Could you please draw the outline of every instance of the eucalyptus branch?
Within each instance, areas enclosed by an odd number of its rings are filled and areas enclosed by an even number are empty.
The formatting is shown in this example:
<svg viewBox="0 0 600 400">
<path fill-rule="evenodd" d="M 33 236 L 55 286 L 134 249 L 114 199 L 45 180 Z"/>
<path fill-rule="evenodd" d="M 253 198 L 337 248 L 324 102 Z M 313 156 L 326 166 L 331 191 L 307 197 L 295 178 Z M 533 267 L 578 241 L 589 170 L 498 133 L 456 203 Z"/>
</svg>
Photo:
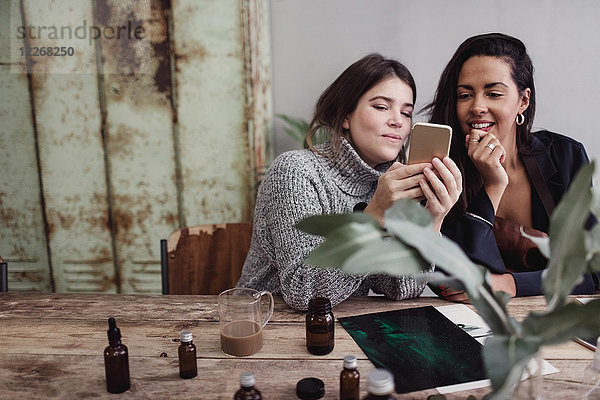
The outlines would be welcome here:
<svg viewBox="0 0 600 400">
<path fill-rule="evenodd" d="M 489 307 L 495 314 L 498 320 L 502 322 L 502 326 L 506 330 L 503 332 L 495 332 L 499 334 L 515 335 L 517 332 L 515 328 L 505 310 L 497 301 L 495 297 L 490 291 L 490 290 L 482 285 L 477 288 L 482 299 L 486 301 Z M 478 307 L 475 305 L 476 309 Z"/>
<path fill-rule="evenodd" d="M 495 334 L 486 341 L 483 351 L 484 363 L 493 388 L 490 398 L 497 399 L 509 397 L 530 360 L 542 346 L 560 343 L 576 336 L 584 336 L 600 329 L 600 298 L 582 306 L 567 302 L 569 295 L 585 271 L 600 271 L 600 227 L 588 233 L 584 228 L 591 211 L 600 214 L 600 196 L 596 195 L 593 203 L 590 184 L 594 168 L 593 163 L 581 168 L 552 215 L 548 239 L 533 240 L 550 260 L 542 276 L 542 286 L 547 302 L 546 311 L 541 313 L 531 312 L 520 325 L 507 314 L 506 306 L 509 296 L 500 292 L 495 294 L 488 280 L 489 271 L 471 261 L 457 244 L 428 228 L 432 217 L 416 202 L 407 199 L 397 200 L 385 215 L 387 232 L 383 232 L 373 220 L 354 214 L 311 217 L 298 224 L 299 228 L 309 233 L 326 236 L 325 242 L 313 252 L 310 259 L 314 264 L 336 266 L 350 273 L 386 273 L 397 276 L 411 275 L 418 279 L 427 279 L 438 284 L 458 286 L 466 291 L 472 304 Z M 446 274 L 439 272 L 424 274 L 424 265 L 434 264 Z"/>
</svg>

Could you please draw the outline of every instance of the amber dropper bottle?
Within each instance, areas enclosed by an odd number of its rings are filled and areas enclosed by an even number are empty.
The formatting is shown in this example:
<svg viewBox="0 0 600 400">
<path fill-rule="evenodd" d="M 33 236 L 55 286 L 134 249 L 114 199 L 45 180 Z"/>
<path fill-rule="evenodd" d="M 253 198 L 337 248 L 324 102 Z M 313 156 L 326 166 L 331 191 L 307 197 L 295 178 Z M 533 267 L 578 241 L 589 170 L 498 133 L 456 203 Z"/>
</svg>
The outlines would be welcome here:
<svg viewBox="0 0 600 400">
<path fill-rule="evenodd" d="M 104 351 L 104 355 L 106 379 L 107 391 L 111 393 L 122 393 L 130 388 L 130 379 L 128 359 L 128 351 L 126 346 L 121 343 L 121 334 L 119 329 L 116 325 L 115 318 L 108 318 L 109 328 L 107 332 L 109 344 Z"/>
</svg>

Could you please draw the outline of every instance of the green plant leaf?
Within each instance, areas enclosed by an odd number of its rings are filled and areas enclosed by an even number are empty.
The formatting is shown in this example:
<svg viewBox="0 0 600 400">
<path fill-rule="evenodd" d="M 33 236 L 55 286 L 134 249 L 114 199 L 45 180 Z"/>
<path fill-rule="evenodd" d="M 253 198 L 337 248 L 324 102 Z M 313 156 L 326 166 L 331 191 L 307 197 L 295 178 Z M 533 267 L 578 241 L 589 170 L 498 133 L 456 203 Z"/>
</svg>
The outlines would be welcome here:
<svg viewBox="0 0 600 400">
<path fill-rule="evenodd" d="M 474 264 L 464 253 L 457 244 L 430 229 L 405 220 L 401 220 L 390 218 L 386 218 L 386 224 L 389 232 L 402 242 L 418 250 L 423 258 L 429 262 L 443 268 L 445 272 L 460 279 L 469 292 L 469 296 L 480 296 L 476 288 L 484 282 L 484 270 L 480 267 Z"/>
<path fill-rule="evenodd" d="M 591 188 L 592 192 L 592 202 L 590 208 L 590 210 L 597 218 L 600 217 L 600 188 L 596 186 L 595 186 Z"/>
<path fill-rule="evenodd" d="M 522 334 L 538 337 L 543 345 L 549 345 L 561 343 L 571 339 L 576 336 L 584 336 L 597 335 L 600 330 L 600 299 L 596 299 L 584 304 L 577 302 L 572 302 L 556 308 L 550 313 L 546 312 L 542 313 L 536 312 L 529 314 L 523 322 L 522 327 Z"/>
<path fill-rule="evenodd" d="M 585 238 L 583 230 L 585 220 L 589 215 L 592 198 L 590 185 L 594 169 L 593 162 L 581 168 L 565 194 L 551 216 L 549 234 L 550 238 L 551 256 L 548 266 L 544 272 L 542 282 L 544 293 L 550 309 L 554 308 L 565 303 L 567 296 L 586 268 L 586 259 Z"/>
<path fill-rule="evenodd" d="M 510 294 L 503 291 L 497 291 L 499 292 L 494 292 L 494 295 L 499 304 L 504 308 L 502 309 L 506 309 L 506 306 L 512 297 Z"/>
<path fill-rule="evenodd" d="M 546 259 L 550 259 L 551 255 L 550 242 L 550 237 L 542 237 L 527 235 L 521 226 L 520 230 L 523 237 L 527 238 L 533 242 L 538 248 L 540 252 Z"/>
<path fill-rule="evenodd" d="M 301 118 L 295 118 L 287 115 L 281 114 L 277 114 L 276 116 L 286 122 L 289 126 L 284 127 L 284 131 L 298 142 L 302 144 L 306 136 L 309 124 L 307 121 Z"/>
<path fill-rule="evenodd" d="M 600 272 L 600 223 L 598 223 L 590 231 L 585 233 L 586 235 L 586 250 L 588 254 L 589 262 L 589 270 L 593 272 Z"/>
<path fill-rule="evenodd" d="M 425 261 L 414 249 L 408 247 L 400 242 L 392 240 L 382 240 L 382 241 L 365 246 L 346 259 L 341 269 L 346 273 L 355 274 L 383 273 L 395 276 L 415 275 L 430 268 L 430 264 Z"/>
<path fill-rule="evenodd" d="M 331 236 L 334 231 L 341 227 L 351 223 L 356 223 L 370 225 L 378 230 L 383 234 L 383 230 L 374 218 L 367 214 L 361 213 L 350 213 L 348 214 L 339 214 L 317 215 L 309 216 L 298 222 L 295 226 L 298 229 L 310 234 L 324 236 Z"/>
<path fill-rule="evenodd" d="M 382 231 L 370 224 L 354 222 L 350 222 L 341 225 L 329 232 L 324 242 L 313 251 L 306 260 L 306 263 L 316 266 L 327 267 L 341 268 L 347 258 L 364 247 L 380 242 L 382 239 Z"/>
<path fill-rule="evenodd" d="M 525 338 L 516 336 L 494 335 L 486 340 L 483 350 L 483 357 L 486 370 L 494 391 L 490 399 L 508 399 L 519 382 L 530 359 L 536 354 L 540 347 L 540 342 L 538 338 L 534 337 L 527 337 Z"/>
<path fill-rule="evenodd" d="M 401 220 L 410 221 L 420 226 L 430 226 L 432 222 L 432 218 L 429 212 L 416 201 L 409 199 L 399 199 L 393 203 L 391 207 L 384 214 L 386 221 L 391 220 Z"/>
</svg>

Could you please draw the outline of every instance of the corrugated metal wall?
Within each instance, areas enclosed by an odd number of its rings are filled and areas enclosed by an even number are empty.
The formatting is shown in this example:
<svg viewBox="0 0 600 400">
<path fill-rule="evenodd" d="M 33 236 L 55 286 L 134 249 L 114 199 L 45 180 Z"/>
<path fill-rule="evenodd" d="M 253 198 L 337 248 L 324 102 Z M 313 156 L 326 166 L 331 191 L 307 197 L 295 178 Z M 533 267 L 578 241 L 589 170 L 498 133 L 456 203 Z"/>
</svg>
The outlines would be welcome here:
<svg viewBox="0 0 600 400">
<path fill-rule="evenodd" d="M 160 293 L 160 240 L 179 227 L 208 223 L 250 221 L 252 212 L 256 182 L 270 156 L 271 103 L 268 0 L 45 0 L 0 0 L 0 37 L 9 39 L 0 41 L 0 170 L 0 255 L 9 262 L 9 290 L 34 290 L 64 292 Z M 40 56 L 39 48 L 73 48 L 73 56 Z"/>
</svg>

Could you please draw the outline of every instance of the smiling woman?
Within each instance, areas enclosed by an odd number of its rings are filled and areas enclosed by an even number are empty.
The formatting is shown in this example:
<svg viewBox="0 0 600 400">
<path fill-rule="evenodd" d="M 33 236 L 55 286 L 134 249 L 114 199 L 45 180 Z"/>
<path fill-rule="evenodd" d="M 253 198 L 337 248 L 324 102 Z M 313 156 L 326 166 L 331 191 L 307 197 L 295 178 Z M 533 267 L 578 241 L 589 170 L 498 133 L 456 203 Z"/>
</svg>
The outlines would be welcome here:
<svg viewBox="0 0 600 400">
<path fill-rule="evenodd" d="M 316 296 L 328 297 L 333 306 L 354 294 L 365 295 L 371 290 L 393 299 L 404 299 L 418 296 L 425 287 L 410 277 L 395 278 L 385 275 L 351 276 L 336 270 L 323 270 L 304 263 L 305 259 L 324 239 L 300 231 L 294 227 L 297 222 L 311 215 L 345 213 L 360 209 L 374 217 L 383 224 L 383 213 L 399 197 L 427 201 L 427 208 L 433 217 L 435 229 L 439 230 L 444 217 L 457 200 L 462 183 L 460 174 L 454 163 L 448 158 L 427 163 L 404 165 L 403 145 L 410 132 L 413 108 L 416 98 L 416 88 L 410 72 L 400 62 L 372 53 L 352 64 L 323 92 L 316 105 L 313 119 L 308 128 L 307 139 L 310 149 L 284 152 L 273 163 L 262 182 L 258 194 L 254 218 L 252 243 L 238 285 L 282 294 L 286 302 L 294 308 L 306 310 L 309 300 Z M 323 145 L 313 145 L 313 139 L 318 132 L 324 132 L 327 137 Z"/>
<path fill-rule="evenodd" d="M 516 296 L 541 294 L 541 271 L 545 266 L 545 259 L 531 256 L 529 250 L 534 244 L 521 236 L 521 229 L 534 236 L 547 236 L 550 215 L 580 168 L 589 161 L 582 144 L 568 137 L 547 131 L 532 132 L 536 101 L 532 62 L 523 43 L 518 39 L 498 32 L 471 37 L 462 43 L 442 73 L 433 102 L 427 108 L 431 113 L 431 122 L 450 124 L 456 133 L 452 139 L 451 156 L 457 163 L 464 177 L 464 191 L 443 227 L 442 232 L 459 243 L 468 255 L 476 262 L 490 268 L 493 288 Z M 598 275 L 586 275 L 584 281 L 574 289 L 575 293 L 592 293 L 599 289 Z M 447 289 L 441 294 L 449 300 L 466 300 L 466 294 Z"/>
</svg>

